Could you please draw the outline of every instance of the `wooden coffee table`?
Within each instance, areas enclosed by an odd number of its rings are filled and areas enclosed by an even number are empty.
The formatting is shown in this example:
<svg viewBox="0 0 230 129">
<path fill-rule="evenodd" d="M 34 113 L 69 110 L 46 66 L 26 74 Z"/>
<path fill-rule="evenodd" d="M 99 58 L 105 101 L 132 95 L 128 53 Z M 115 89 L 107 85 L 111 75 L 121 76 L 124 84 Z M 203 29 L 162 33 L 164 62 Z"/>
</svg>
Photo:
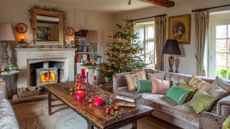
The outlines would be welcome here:
<svg viewBox="0 0 230 129">
<path fill-rule="evenodd" d="M 52 115 L 52 106 L 53 108 L 52 101 L 53 101 L 52 96 L 54 96 L 61 101 L 66 105 L 72 109 L 77 113 L 86 119 L 88 123 L 88 129 L 92 129 L 96 127 L 100 129 L 116 129 L 120 127 L 122 127 L 128 124 L 132 124 L 132 129 L 137 129 L 137 120 L 141 118 L 151 114 L 153 110 L 153 108 L 147 106 L 142 104 L 136 104 L 138 105 L 134 108 L 124 108 L 124 113 L 118 118 L 116 118 L 110 115 L 105 114 L 104 111 L 104 106 L 99 107 L 95 107 L 92 103 L 89 103 L 84 101 L 76 100 L 74 96 L 75 95 L 68 94 L 70 93 L 66 91 L 64 86 L 67 84 L 61 83 L 57 83 L 59 84 L 54 84 L 46 86 L 44 87 L 47 89 L 48 93 L 48 109 L 49 115 Z M 109 95 L 112 95 L 112 93 L 104 91 L 102 92 Z"/>
</svg>

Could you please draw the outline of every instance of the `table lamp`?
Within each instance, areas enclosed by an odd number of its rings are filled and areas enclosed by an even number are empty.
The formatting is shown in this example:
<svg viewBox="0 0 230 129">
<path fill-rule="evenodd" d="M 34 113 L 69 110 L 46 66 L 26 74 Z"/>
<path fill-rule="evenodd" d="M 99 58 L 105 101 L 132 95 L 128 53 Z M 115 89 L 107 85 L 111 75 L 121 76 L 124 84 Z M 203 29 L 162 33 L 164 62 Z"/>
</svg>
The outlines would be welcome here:
<svg viewBox="0 0 230 129">
<path fill-rule="evenodd" d="M 3 53 L 2 58 L 3 62 L 3 66 L 1 67 L 6 68 L 9 66 L 9 58 L 7 50 L 8 46 L 8 43 L 14 41 L 15 41 L 15 39 L 12 28 L 11 24 L 7 23 L 0 23 L 0 41 L 2 44 L 3 51 L 2 51 Z"/>
<path fill-rule="evenodd" d="M 170 54 L 169 59 L 168 57 L 169 68 L 169 72 L 173 72 L 173 70 L 174 60 L 175 60 L 173 56 L 171 55 L 181 55 L 181 53 L 178 42 L 177 41 L 177 40 L 172 39 L 168 39 L 165 44 L 164 48 L 163 49 L 163 54 Z"/>
</svg>

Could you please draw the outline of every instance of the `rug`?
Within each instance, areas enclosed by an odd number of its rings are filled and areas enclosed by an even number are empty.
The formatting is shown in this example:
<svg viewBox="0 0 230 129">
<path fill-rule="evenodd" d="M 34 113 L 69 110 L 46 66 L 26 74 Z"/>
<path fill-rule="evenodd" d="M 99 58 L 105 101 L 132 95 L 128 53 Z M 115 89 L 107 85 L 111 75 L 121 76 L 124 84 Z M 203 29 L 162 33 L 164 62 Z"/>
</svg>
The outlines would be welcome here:
<svg viewBox="0 0 230 129">
<path fill-rule="evenodd" d="M 52 115 L 48 115 L 48 100 L 46 99 L 47 100 L 34 101 L 30 102 L 26 102 L 13 104 L 13 108 L 15 112 L 17 118 L 20 125 L 21 129 L 87 129 L 87 124 L 86 120 L 71 109 L 68 108 L 57 112 Z M 139 120 L 138 121 L 138 129 L 177 129 L 179 128 L 152 117 L 146 117 Z M 127 126 L 120 128 L 123 129 L 130 129 L 131 125 L 127 125 Z M 61 107 L 65 109 L 65 106 Z M 57 102 L 55 103 L 59 103 L 61 102 Z M 56 110 L 55 108 L 52 109 Z"/>
</svg>

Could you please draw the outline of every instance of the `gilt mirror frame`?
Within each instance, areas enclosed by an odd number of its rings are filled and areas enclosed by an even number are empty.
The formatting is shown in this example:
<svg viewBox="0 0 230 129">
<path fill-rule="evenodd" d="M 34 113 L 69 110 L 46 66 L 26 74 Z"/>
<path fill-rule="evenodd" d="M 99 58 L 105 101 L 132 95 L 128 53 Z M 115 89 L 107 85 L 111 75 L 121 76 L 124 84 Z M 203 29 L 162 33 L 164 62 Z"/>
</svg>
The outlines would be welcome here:
<svg viewBox="0 0 230 129">
<path fill-rule="evenodd" d="M 64 45 L 64 12 L 62 11 L 57 10 L 53 9 L 43 8 L 36 6 L 34 6 L 34 7 L 30 9 L 31 19 L 31 26 L 33 33 L 33 44 L 36 45 Z M 38 41 L 37 38 L 38 25 L 37 20 L 37 16 L 45 16 L 59 18 L 58 31 L 58 41 Z"/>
</svg>

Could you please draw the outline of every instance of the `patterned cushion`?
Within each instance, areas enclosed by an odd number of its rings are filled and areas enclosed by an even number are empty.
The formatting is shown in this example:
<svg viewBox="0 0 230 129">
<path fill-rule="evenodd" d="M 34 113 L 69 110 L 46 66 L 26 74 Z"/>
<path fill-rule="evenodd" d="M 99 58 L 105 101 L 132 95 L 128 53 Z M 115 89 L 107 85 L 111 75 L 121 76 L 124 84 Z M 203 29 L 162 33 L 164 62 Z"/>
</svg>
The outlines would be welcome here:
<svg viewBox="0 0 230 129">
<path fill-rule="evenodd" d="M 205 91 L 209 89 L 209 83 L 208 83 L 205 81 L 199 78 L 200 77 L 193 76 L 189 82 L 189 85 L 193 86 L 193 87 L 198 89 L 198 91 Z"/>
<path fill-rule="evenodd" d="M 215 82 L 216 83 L 224 89 L 229 92 L 230 92 L 230 83 L 226 81 L 225 81 L 222 79 L 218 77 L 216 77 Z"/>
<path fill-rule="evenodd" d="M 230 129 L 230 114 L 224 122 L 223 121 L 223 125 L 222 129 Z"/>
<path fill-rule="evenodd" d="M 170 86 L 170 82 L 166 80 L 162 80 L 155 78 L 153 78 L 152 81 L 152 93 L 157 94 L 165 94 L 166 93 Z"/>
<path fill-rule="evenodd" d="M 133 74 L 129 74 L 125 75 L 126 80 L 128 85 L 128 91 L 135 91 L 137 88 L 137 82 L 136 84 L 137 80 L 147 80 L 146 77 L 145 71 L 143 70 L 141 71 L 139 71 Z"/>
</svg>

